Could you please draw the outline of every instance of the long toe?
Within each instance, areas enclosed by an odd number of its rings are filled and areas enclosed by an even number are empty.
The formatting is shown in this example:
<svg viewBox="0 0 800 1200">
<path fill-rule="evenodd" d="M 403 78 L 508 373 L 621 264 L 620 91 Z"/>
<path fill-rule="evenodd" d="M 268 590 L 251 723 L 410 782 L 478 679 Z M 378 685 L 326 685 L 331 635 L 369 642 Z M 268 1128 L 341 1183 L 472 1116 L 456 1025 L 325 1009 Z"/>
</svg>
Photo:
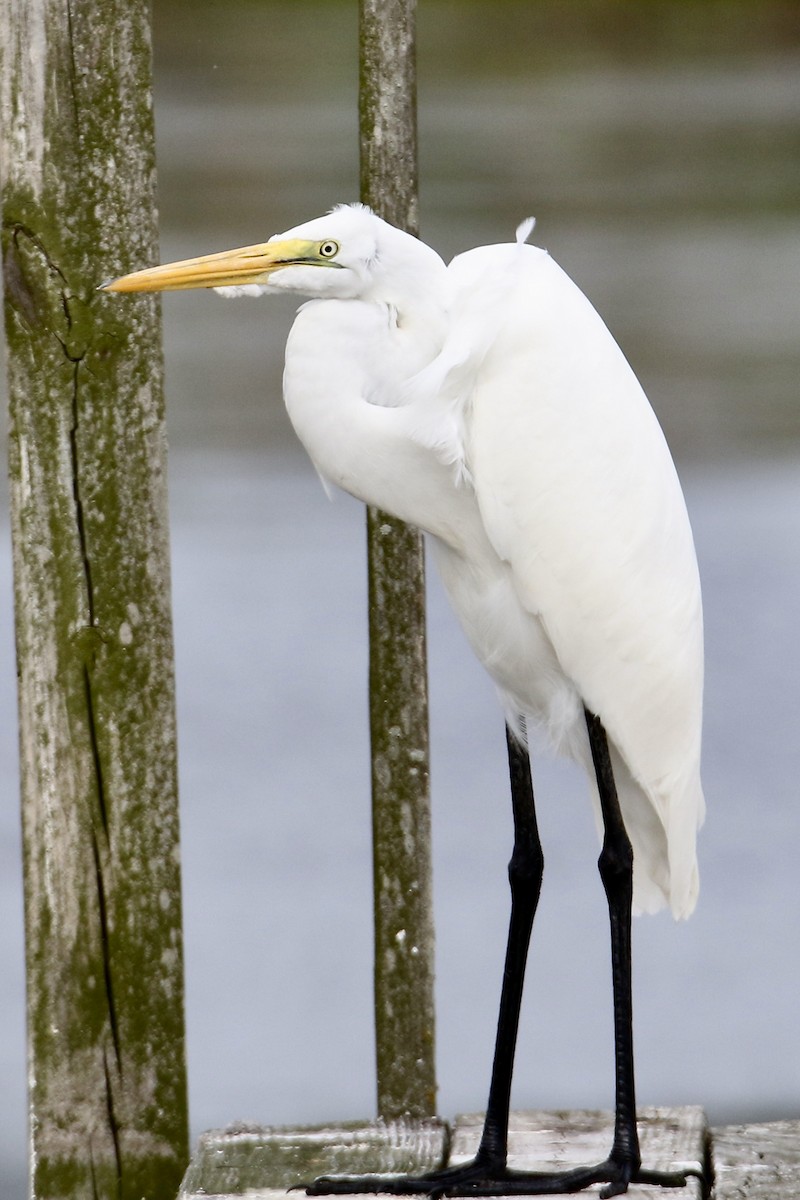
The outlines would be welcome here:
<svg viewBox="0 0 800 1200">
<path fill-rule="evenodd" d="M 536 1195 L 568 1195 L 602 1183 L 601 1198 L 612 1197 L 626 1193 L 631 1182 L 640 1182 L 667 1189 L 684 1187 L 687 1176 L 682 1172 L 635 1171 L 629 1164 L 621 1164 L 609 1159 L 595 1166 L 557 1173 L 534 1173 L 509 1170 L 475 1161 L 418 1176 L 389 1175 L 320 1177 L 307 1187 L 307 1195 L 353 1195 L 362 1194 L 417 1195 L 428 1196 L 435 1200 L 440 1197 L 490 1197 Z"/>
</svg>

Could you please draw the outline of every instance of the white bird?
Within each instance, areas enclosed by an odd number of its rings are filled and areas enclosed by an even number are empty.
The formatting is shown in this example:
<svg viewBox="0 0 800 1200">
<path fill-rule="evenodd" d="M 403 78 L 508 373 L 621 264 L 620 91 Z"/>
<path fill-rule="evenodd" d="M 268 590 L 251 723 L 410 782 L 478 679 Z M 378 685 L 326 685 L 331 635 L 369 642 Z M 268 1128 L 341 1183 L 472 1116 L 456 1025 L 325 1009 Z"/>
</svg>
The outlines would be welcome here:
<svg viewBox="0 0 800 1200">
<path fill-rule="evenodd" d="M 287 291 L 312 298 L 299 309 L 287 343 L 283 392 L 291 422 L 321 476 L 361 499 L 421 528 L 430 537 L 446 591 L 473 649 L 495 682 L 506 715 L 515 822 L 511 928 L 491 1087 L 481 1148 L 473 1163 L 415 1178 L 360 1177 L 316 1180 L 314 1192 L 380 1191 L 478 1195 L 560 1193 L 603 1181 L 606 1196 L 624 1192 L 632 1179 L 672 1185 L 683 1176 L 642 1170 L 636 1131 L 630 989 L 630 909 L 652 912 L 668 904 L 676 918 L 690 915 L 698 892 L 695 840 L 704 812 L 700 767 L 703 662 L 701 597 L 694 546 L 681 488 L 660 426 L 632 369 L 590 302 L 544 250 L 526 244 L 533 222 L 520 225 L 515 243 L 482 247 L 457 256 L 448 267 L 431 248 L 360 206 L 350 204 L 255 246 L 137 272 L 105 286 L 113 292 L 209 287 L 240 295 Z M 509 1095 L 525 961 L 543 868 L 524 739 L 526 728 L 542 731 L 557 752 L 571 756 L 586 769 L 603 844 L 600 865 L 611 917 L 617 1074 L 616 1135 L 608 1160 L 584 1171 L 536 1175 L 506 1168 Z"/>
</svg>

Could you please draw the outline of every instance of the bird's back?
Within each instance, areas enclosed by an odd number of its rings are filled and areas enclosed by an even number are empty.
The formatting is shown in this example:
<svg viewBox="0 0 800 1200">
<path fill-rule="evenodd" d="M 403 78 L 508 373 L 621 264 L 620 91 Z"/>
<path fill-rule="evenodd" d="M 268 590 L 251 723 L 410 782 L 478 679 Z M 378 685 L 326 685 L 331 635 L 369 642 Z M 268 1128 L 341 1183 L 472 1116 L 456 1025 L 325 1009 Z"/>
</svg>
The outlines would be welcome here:
<svg viewBox="0 0 800 1200">
<path fill-rule="evenodd" d="M 519 605 L 546 634 L 560 668 L 584 704 L 602 719 L 614 749 L 621 800 L 638 859 L 638 904 L 650 910 L 667 901 L 678 916 L 690 912 L 698 889 L 694 840 L 704 809 L 699 773 L 703 664 L 700 588 L 692 537 L 681 489 L 662 432 L 641 388 L 616 343 L 586 298 L 544 251 L 522 245 L 485 247 L 461 256 L 450 266 L 457 294 L 450 338 L 442 354 L 452 362 L 439 387 L 451 417 L 451 441 L 445 451 L 470 481 L 489 542 L 508 570 Z M 553 721 L 536 708 L 542 685 L 531 680 L 533 663 L 494 660 L 484 652 L 482 658 L 495 677 L 513 675 L 515 692 L 535 719 Z M 582 718 L 572 713 L 555 733 L 559 746 L 590 766 Z"/>
</svg>

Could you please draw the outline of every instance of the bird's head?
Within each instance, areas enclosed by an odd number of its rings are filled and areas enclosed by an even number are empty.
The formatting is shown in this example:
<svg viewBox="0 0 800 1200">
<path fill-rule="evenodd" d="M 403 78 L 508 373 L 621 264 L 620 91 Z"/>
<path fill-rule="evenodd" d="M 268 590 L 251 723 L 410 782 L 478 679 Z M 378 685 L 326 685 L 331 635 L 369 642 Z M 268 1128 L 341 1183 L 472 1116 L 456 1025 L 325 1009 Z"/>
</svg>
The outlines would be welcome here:
<svg viewBox="0 0 800 1200">
<path fill-rule="evenodd" d="M 102 290 L 113 292 L 141 292 L 204 288 L 213 288 L 229 294 L 267 294 L 278 290 L 316 298 L 393 301 L 389 291 L 403 285 L 403 277 L 415 271 L 427 275 L 426 266 L 442 273 L 445 267 L 435 252 L 411 236 L 391 226 L 362 205 L 348 205 L 275 236 L 264 243 L 167 264 L 129 274 L 103 285 Z"/>
</svg>

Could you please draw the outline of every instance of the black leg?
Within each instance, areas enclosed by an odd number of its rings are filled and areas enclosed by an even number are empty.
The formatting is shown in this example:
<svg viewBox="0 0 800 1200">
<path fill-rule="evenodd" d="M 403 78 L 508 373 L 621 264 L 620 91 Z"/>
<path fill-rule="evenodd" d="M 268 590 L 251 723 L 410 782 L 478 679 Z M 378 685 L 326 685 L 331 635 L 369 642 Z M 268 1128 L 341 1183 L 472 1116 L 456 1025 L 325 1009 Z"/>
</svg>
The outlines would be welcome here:
<svg viewBox="0 0 800 1200">
<path fill-rule="evenodd" d="M 620 1167 L 621 1177 L 616 1185 L 610 1184 L 601 1195 L 610 1196 L 624 1192 L 641 1165 L 636 1119 L 632 1019 L 631 943 L 631 920 L 633 885 L 633 850 L 623 822 L 614 780 L 606 733 L 600 719 L 585 709 L 590 746 L 600 797 L 604 834 L 598 865 L 608 904 L 611 937 L 616 1091 L 614 1140 L 609 1159 Z"/>
<path fill-rule="evenodd" d="M 431 1195 L 490 1194 L 506 1176 L 507 1145 L 511 1086 L 526 963 L 534 918 L 540 894 L 543 871 L 543 857 L 536 817 L 528 752 L 506 726 L 514 831 L 514 845 L 508 868 L 511 897 L 511 910 L 491 1081 L 482 1136 L 476 1156 L 472 1162 L 435 1172 L 417 1179 L 382 1180 L 377 1177 L 339 1179 L 332 1177 L 317 1179 L 307 1190 L 310 1195 L 355 1191 L 390 1191 L 400 1195 L 422 1190 Z"/>
<path fill-rule="evenodd" d="M 526 963 L 534 918 L 540 895 L 544 863 L 536 816 L 528 752 L 506 728 L 514 827 L 514 846 L 508 869 L 511 897 L 511 911 L 491 1082 L 483 1131 L 476 1162 L 500 1170 L 506 1165 L 510 1094 Z"/>
<path fill-rule="evenodd" d="M 616 1108 L 614 1142 L 608 1159 L 597 1165 L 555 1174 L 509 1170 L 506 1165 L 511 1084 L 527 953 L 542 881 L 543 857 L 538 833 L 528 754 L 507 729 L 507 738 L 514 821 L 514 848 L 509 865 L 512 905 L 490 1091 L 481 1142 L 474 1161 L 418 1176 L 334 1176 L 317 1178 L 306 1190 L 309 1195 L 371 1193 L 375 1194 L 485 1197 L 571 1194 L 598 1183 L 606 1185 L 599 1195 L 606 1198 L 625 1193 L 632 1181 L 672 1188 L 685 1186 L 686 1173 L 642 1170 L 637 1133 L 633 1059 L 631 973 L 631 923 L 633 854 L 619 806 L 605 730 L 598 717 L 586 710 L 586 721 L 603 814 L 604 840 L 598 863 L 608 902 L 611 931 L 616 1073 Z"/>
</svg>

